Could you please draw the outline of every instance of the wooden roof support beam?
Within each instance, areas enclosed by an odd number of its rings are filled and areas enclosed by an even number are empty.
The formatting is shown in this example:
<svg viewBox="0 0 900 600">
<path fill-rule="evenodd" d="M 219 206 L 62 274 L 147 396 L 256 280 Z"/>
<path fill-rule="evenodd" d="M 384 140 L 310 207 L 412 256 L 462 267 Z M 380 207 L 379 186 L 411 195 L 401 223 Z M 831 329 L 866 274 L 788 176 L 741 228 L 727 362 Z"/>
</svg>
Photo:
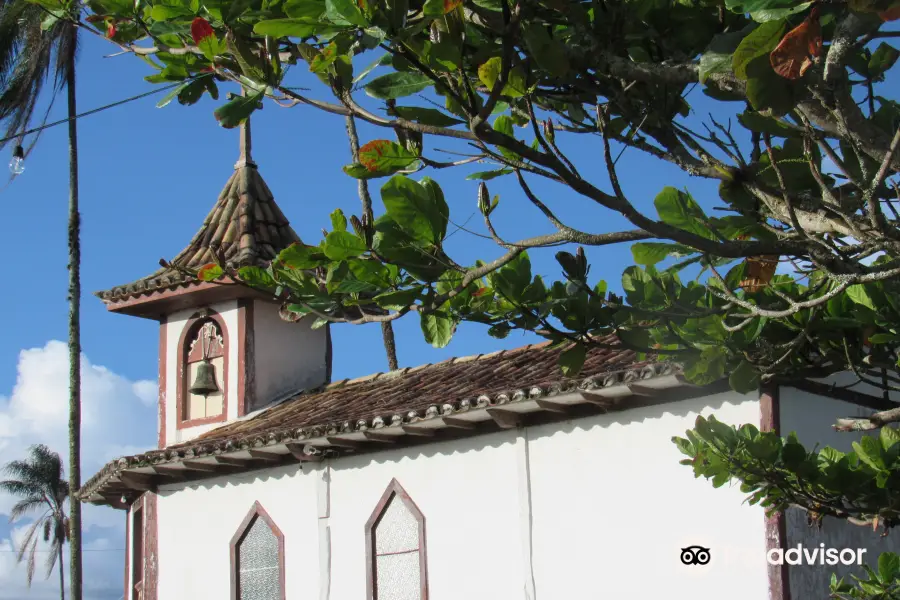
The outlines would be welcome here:
<svg viewBox="0 0 900 600">
<path fill-rule="evenodd" d="M 627 386 L 630 392 L 634 395 L 645 397 L 655 397 L 660 395 L 661 390 L 653 388 L 638 384 L 628 384 Z"/>
<path fill-rule="evenodd" d="M 179 468 L 161 465 L 155 465 L 151 467 L 157 474 L 168 479 L 179 482 L 187 480 L 187 470 Z"/>
<path fill-rule="evenodd" d="M 262 462 L 252 458 L 241 458 L 229 456 L 215 456 L 216 462 L 227 467 L 233 467 L 243 469 L 251 469 L 261 466 Z"/>
<path fill-rule="evenodd" d="M 241 468 L 216 461 L 218 464 L 205 463 L 194 460 L 186 460 L 181 463 L 188 469 L 194 471 L 216 474 L 227 474 L 237 472 L 241 470 Z M 217 459 L 221 457 L 216 457 Z"/>
<path fill-rule="evenodd" d="M 584 401 L 602 408 L 607 411 L 615 405 L 615 401 L 612 399 L 599 394 L 585 391 L 581 391 L 580 395 Z"/>
<path fill-rule="evenodd" d="M 395 444 L 401 436 L 387 434 L 380 432 L 364 431 L 363 434 L 366 439 L 370 441 L 391 444 Z"/>
<path fill-rule="evenodd" d="M 561 403 L 543 399 L 537 399 L 535 402 L 537 406 L 543 410 L 561 414 L 570 414 L 572 411 L 570 405 L 563 404 Z"/>
<path fill-rule="evenodd" d="M 128 502 L 122 502 L 123 495 L 119 494 L 110 494 L 102 493 L 103 500 L 99 501 L 91 501 L 92 504 L 103 505 L 108 505 L 116 509 L 127 510 L 129 506 Z"/>
<path fill-rule="evenodd" d="M 478 428 L 478 424 L 475 422 L 455 417 L 443 417 L 442 421 L 446 427 L 457 429 L 474 430 Z"/>
<path fill-rule="evenodd" d="M 358 450 L 363 448 L 367 445 L 365 442 L 337 437 L 326 437 L 327 442 L 332 446 L 353 450 Z"/>
<path fill-rule="evenodd" d="M 296 461 L 303 462 L 311 462 L 309 463 L 321 462 L 323 458 L 321 454 L 315 455 L 306 454 L 304 451 L 304 445 L 296 443 L 286 443 L 285 445 Z"/>
<path fill-rule="evenodd" d="M 503 429 L 513 429 L 523 424 L 523 414 L 505 409 L 495 408 L 487 408 L 486 410 L 497 425 Z"/>
<path fill-rule="evenodd" d="M 281 463 L 284 459 L 285 455 L 263 450 L 251 449 L 248 452 L 252 458 L 269 463 Z"/>
<path fill-rule="evenodd" d="M 159 480 L 159 476 L 132 472 L 127 471 L 119 472 L 119 477 L 122 483 L 128 488 L 132 490 L 143 491 L 156 491 Z"/>
<path fill-rule="evenodd" d="M 418 427 L 414 425 L 402 425 L 401 428 L 407 435 L 414 436 L 425 437 L 430 438 L 435 437 L 436 431 L 432 428 Z"/>
</svg>

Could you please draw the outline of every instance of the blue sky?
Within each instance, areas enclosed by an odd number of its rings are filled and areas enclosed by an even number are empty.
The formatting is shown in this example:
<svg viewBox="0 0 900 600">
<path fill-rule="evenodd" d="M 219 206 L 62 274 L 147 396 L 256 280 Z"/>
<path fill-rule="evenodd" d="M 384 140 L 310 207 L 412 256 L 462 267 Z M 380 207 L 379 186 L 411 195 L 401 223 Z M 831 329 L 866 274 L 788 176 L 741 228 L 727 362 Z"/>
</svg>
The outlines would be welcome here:
<svg viewBox="0 0 900 600">
<path fill-rule="evenodd" d="M 159 258 L 173 258 L 196 232 L 230 174 L 238 152 L 238 133 L 218 127 L 212 113 L 217 104 L 207 98 L 194 107 L 154 107 L 162 93 L 79 120 L 83 263 L 82 333 L 86 412 L 83 478 L 88 479 L 107 459 L 154 446 L 158 323 L 109 313 L 91 293 L 133 280 L 156 270 Z M 49 128 L 26 163 L 26 172 L 1 192 L 6 260 L 0 286 L 0 314 L 5 315 L 0 335 L 0 463 L 19 457 L 28 444 L 43 442 L 65 454 L 66 354 L 61 343 L 67 336 L 66 209 L 68 188 L 66 127 Z M 359 214 L 356 182 L 340 171 L 350 161 L 343 118 L 304 107 L 282 108 L 270 103 L 253 117 L 254 158 L 283 211 L 305 243 L 317 243 L 334 207 Z M 103 57 L 117 48 L 93 36 L 83 36 L 77 87 L 80 113 L 154 88 L 142 79 L 151 70 L 134 56 Z M 115 599 L 121 597 L 122 547 L 122 513 L 91 507 L 86 535 L 88 598 Z M 414 316 L 395 323 L 400 366 L 412 366 L 457 356 L 515 347 L 537 341 L 533 336 L 513 334 L 503 341 L 490 338 L 481 326 L 461 326 L 449 347 L 438 350 L 425 344 Z M 687 186 L 706 207 L 718 200 L 714 185 L 687 177 L 677 169 L 629 150 L 620 161 L 620 177 L 626 193 L 636 205 L 653 215 L 652 199 L 665 185 Z M 334 378 L 359 376 L 387 369 L 378 326 L 334 326 Z M 593 233 L 630 228 L 623 219 L 556 185 L 533 180 L 533 188 L 564 222 Z M 504 238 L 511 239 L 552 232 L 551 227 L 521 193 L 512 178 L 489 181 L 490 193 L 502 195 L 494 220 Z M 476 208 L 477 182 L 464 180 L 466 174 L 491 168 L 484 164 L 426 173 L 442 184 L 454 221 L 482 234 L 486 231 Z M 9 536 L 19 535 L 5 524 L 9 503 L 0 498 L 0 600 L 23 599 L 22 569 L 13 565 Z M 600 138 L 561 136 L 558 140 L 584 174 L 607 190 Z M 614 290 L 632 255 L 626 245 L 591 250 L 592 276 L 606 279 Z M 501 252 L 493 243 L 460 230 L 447 243 L 449 254 L 461 265 L 495 257 Z M 551 249 L 531 255 L 535 271 L 552 280 L 560 277 Z M 435 149 L 467 150 L 465 144 L 439 139 L 426 141 L 428 157 L 449 160 Z M 311 95 L 326 98 L 302 65 L 294 69 L 292 84 L 315 88 Z M 54 597 L 55 576 L 37 583 L 28 598 Z M 392 137 L 391 131 L 360 124 L 361 142 Z M 699 114 L 705 116 L 710 104 L 697 88 L 689 96 Z M 50 119 L 65 117 L 64 95 L 54 108 Z M 383 210 L 377 195 L 381 180 L 373 181 L 376 214 Z"/>
</svg>

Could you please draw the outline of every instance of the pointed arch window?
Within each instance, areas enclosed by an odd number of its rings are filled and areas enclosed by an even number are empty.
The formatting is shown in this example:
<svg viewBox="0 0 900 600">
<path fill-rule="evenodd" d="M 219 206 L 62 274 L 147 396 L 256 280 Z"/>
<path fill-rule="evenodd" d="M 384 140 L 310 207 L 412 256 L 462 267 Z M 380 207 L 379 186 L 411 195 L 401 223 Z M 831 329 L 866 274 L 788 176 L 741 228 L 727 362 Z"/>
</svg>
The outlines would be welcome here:
<svg viewBox="0 0 900 600">
<path fill-rule="evenodd" d="M 425 517 L 396 479 L 388 485 L 365 527 L 367 555 L 367 580 L 368 600 L 427 600 L 427 578 L 425 532 Z"/>
<path fill-rule="evenodd" d="M 231 600 L 285 600 L 284 537 L 281 531 L 275 524 L 259 502 L 255 502 L 231 541 Z"/>
</svg>

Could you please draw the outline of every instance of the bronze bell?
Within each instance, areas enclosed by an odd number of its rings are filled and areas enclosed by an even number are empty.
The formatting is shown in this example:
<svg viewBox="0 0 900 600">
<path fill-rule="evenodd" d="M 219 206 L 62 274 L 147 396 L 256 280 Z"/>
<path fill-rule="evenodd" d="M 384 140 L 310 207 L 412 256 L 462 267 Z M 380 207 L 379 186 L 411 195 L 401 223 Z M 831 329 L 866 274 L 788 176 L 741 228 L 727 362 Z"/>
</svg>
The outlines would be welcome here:
<svg viewBox="0 0 900 600">
<path fill-rule="evenodd" d="M 198 366 L 197 372 L 195 380 L 189 390 L 191 394 L 201 395 L 205 397 L 219 390 L 216 382 L 214 365 L 210 363 L 208 359 L 204 359 Z"/>
</svg>

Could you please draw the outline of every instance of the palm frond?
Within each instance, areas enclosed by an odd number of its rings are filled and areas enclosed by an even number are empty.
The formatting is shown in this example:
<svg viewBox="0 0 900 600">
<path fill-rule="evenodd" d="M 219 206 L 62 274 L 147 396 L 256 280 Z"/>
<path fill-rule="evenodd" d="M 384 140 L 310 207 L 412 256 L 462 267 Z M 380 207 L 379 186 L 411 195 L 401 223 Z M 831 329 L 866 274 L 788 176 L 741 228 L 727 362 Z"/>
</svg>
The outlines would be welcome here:
<svg viewBox="0 0 900 600">
<path fill-rule="evenodd" d="M 55 538 L 51 542 L 45 562 L 46 572 L 45 578 L 49 578 L 52 573 L 57 561 L 59 557 L 59 553 L 62 542 Z M 62 564 L 59 568 L 63 568 Z"/>
<path fill-rule="evenodd" d="M 9 521 L 12 522 L 17 521 L 27 514 L 42 507 L 46 507 L 46 502 L 43 497 L 29 496 L 17 502 L 12 508 L 9 515 Z"/>
<path fill-rule="evenodd" d="M 19 0 L 5 0 L 0 3 L 0 128 L 5 129 L 4 138 L 14 136 L 25 130 L 31 122 L 45 84 L 52 78 L 53 88 L 50 98 L 50 104 L 65 84 L 65 75 L 68 68 L 68 56 L 77 53 L 77 37 L 69 34 L 72 24 L 64 20 L 58 20 L 46 30 L 42 30 L 42 23 L 47 15 L 39 5 Z M 36 141 L 36 136 L 31 141 L 29 149 Z M 6 144 L 0 143 L 0 149 Z"/>
<path fill-rule="evenodd" d="M 0 482 L 0 492 L 4 492 L 16 496 L 43 496 L 43 489 L 41 485 L 33 482 L 29 482 L 18 480 L 5 480 Z"/>
</svg>

